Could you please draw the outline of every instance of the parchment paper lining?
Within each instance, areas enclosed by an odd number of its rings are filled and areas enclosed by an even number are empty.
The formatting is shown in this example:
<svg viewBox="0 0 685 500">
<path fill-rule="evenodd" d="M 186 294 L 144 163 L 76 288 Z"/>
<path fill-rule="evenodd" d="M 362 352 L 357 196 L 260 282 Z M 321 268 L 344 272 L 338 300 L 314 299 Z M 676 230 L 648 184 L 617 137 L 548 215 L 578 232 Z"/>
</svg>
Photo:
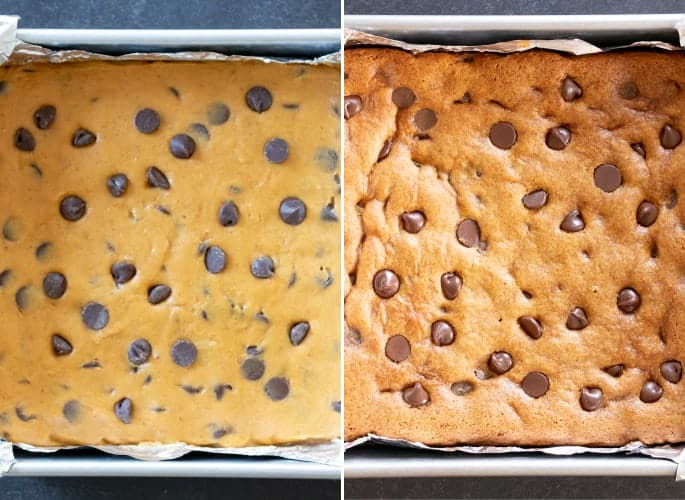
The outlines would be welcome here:
<svg viewBox="0 0 685 500">
<path fill-rule="evenodd" d="M 545 454 L 566 456 L 571 455 L 589 453 L 607 454 L 616 453 L 639 454 L 656 458 L 667 459 L 678 463 L 675 480 L 685 480 L 685 443 L 673 445 L 649 446 L 637 441 L 629 443 L 621 447 L 603 447 L 559 446 L 528 448 L 509 446 L 461 446 L 439 447 L 429 446 L 422 443 L 390 438 L 371 434 L 345 443 L 346 450 L 368 442 L 418 449 L 449 452 L 461 452 L 473 454 L 491 454 L 540 452 Z M 537 40 L 516 40 L 476 46 L 437 45 L 429 44 L 412 44 L 350 29 L 344 31 L 344 49 L 360 46 L 376 46 L 397 48 L 416 54 L 432 51 L 438 51 L 454 53 L 469 51 L 474 52 L 488 52 L 505 54 L 537 49 L 551 50 L 578 55 L 601 53 L 603 49 L 579 39 Z M 661 41 L 639 41 L 626 46 L 614 47 L 604 51 L 639 47 L 673 51 L 683 49 Z M 678 31 L 680 46 L 685 46 L 685 18 L 675 25 L 673 29 Z"/>
</svg>

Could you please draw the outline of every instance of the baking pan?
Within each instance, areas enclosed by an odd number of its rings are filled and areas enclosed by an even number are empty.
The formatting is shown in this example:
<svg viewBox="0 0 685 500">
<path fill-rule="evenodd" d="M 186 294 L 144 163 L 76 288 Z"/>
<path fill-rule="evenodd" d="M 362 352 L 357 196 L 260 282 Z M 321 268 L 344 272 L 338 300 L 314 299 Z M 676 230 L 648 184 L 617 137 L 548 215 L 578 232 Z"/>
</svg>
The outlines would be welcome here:
<svg viewBox="0 0 685 500">
<path fill-rule="evenodd" d="M 23 41 L 55 49 L 79 49 L 115 55 L 133 52 L 172 52 L 188 50 L 214 51 L 223 53 L 285 58 L 313 58 L 340 51 L 340 29 L 200 30 L 78 30 L 56 29 L 17 29 L 17 38 Z M 15 462 L 5 476 L 90 476 L 191 477 L 319 479 L 340 480 L 341 467 L 274 457 L 255 457 L 201 453 L 193 453 L 174 460 L 147 462 L 125 457 L 110 455 L 88 448 L 52 453 L 31 453 L 14 448 Z"/>
<path fill-rule="evenodd" d="M 478 45 L 518 39 L 546 39 L 579 38 L 601 47 L 626 45 L 638 41 L 661 41 L 681 46 L 678 27 L 685 28 L 685 14 L 655 14 L 651 15 L 489 16 L 363 16 L 348 15 L 344 17 L 344 27 L 411 43 L 425 43 L 443 45 Z M 679 465 L 671 461 L 623 454 L 600 455 L 582 454 L 561 457 L 538 453 L 484 454 L 451 453 L 367 444 L 349 449 L 345 452 L 344 471 L 345 478 L 408 477 L 509 476 L 659 476 L 676 477 Z"/>
</svg>

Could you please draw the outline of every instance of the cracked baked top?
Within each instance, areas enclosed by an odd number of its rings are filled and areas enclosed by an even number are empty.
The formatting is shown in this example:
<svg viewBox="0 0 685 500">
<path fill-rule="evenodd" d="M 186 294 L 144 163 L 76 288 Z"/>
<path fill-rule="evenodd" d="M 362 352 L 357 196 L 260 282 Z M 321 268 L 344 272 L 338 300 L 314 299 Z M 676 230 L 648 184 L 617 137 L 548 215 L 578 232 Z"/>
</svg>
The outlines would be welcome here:
<svg viewBox="0 0 685 500">
<path fill-rule="evenodd" d="M 0 437 L 34 445 L 163 443 L 176 442 L 227 447 L 333 439 L 339 435 L 340 300 L 339 151 L 339 68 L 255 62 L 88 62 L 61 64 L 34 64 L 0 68 L 0 227 Z"/>
<path fill-rule="evenodd" d="M 625 52 L 576 57 L 538 51 L 511 55 L 427 53 L 416 55 L 393 49 L 350 49 L 345 54 L 345 273 L 345 437 L 349 440 L 369 433 L 431 444 L 616 445 L 635 440 L 652 443 L 685 441 L 685 382 L 681 381 L 685 350 L 685 204 L 678 198 L 685 193 L 685 120 L 685 58 L 681 53 Z"/>
</svg>

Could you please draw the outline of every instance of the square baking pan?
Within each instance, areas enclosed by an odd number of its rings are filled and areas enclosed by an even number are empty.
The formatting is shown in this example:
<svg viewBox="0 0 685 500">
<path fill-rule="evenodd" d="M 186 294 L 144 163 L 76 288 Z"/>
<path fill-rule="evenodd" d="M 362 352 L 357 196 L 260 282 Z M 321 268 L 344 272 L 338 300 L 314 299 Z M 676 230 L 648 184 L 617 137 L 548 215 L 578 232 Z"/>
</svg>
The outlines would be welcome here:
<svg viewBox="0 0 685 500">
<path fill-rule="evenodd" d="M 114 55 L 133 52 L 214 51 L 230 55 L 234 54 L 286 59 L 311 59 L 339 51 L 341 35 L 340 29 L 264 29 L 242 30 L 127 30 L 17 29 L 17 38 L 22 41 L 55 49 L 78 49 Z M 267 456 L 255 457 L 194 452 L 175 460 L 157 461 L 142 461 L 127 457 L 110 455 L 88 448 L 47 453 L 28 452 L 14 448 L 15 461 L 5 476 L 95 476 L 178 477 L 323 479 L 340 480 L 342 470 L 336 466 Z"/>
<path fill-rule="evenodd" d="M 659 41 L 681 46 L 678 27 L 685 28 L 685 14 L 656 14 L 652 15 L 568 15 L 474 16 L 439 16 L 345 15 L 343 27 L 406 42 L 445 45 L 479 45 L 519 39 L 552 39 L 579 38 L 603 48 L 626 45 L 638 41 Z M 679 465 L 671 461 L 620 453 L 607 455 L 591 454 L 578 454 L 570 456 L 555 456 L 539 453 L 474 454 L 423 450 L 374 444 L 364 444 L 345 451 L 345 478 L 431 477 L 490 476 L 655 476 L 676 477 Z"/>
</svg>

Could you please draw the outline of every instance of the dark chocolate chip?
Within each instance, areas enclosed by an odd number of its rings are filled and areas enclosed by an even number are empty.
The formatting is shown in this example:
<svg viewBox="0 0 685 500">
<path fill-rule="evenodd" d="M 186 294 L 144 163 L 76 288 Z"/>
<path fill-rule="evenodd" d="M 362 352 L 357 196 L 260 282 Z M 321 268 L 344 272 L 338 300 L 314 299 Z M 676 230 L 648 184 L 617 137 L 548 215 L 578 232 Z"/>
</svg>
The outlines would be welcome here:
<svg viewBox="0 0 685 500">
<path fill-rule="evenodd" d="M 68 221 L 76 221 L 82 218 L 86 212 L 86 201 L 75 195 L 69 195 L 62 199 L 60 203 L 60 213 L 63 218 Z"/>
<path fill-rule="evenodd" d="M 193 386 L 182 384 L 180 386 L 183 390 L 189 394 L 194 395 L 202 393 L 204 389 L 202 386 Z"/>
<path fill-rule="evenodd" d="M 209 124 L 215 126 L 221 125 L 227 122 L 230 116 L 230 111 L 227 105 L 221 102 L 215 102 L 208 105 L 206 116 Z"/>
<path fill-rule="evenodd" d="M 386 343 L 385 350 L 385 354 L 392 362 L 398 363 L 403 361 L 408 358 L 411 352 L 411 346 L 409 340 L 405 337 L 401 335 L 395 335 L 390 337 Z"/>
<path fill-rule="evenodd" d="M 72 140 L 72 145 L 75 147 L 85 147 L 93 144 L 96 142 L 96 138 L 95 134 L 86 129 L 80 128 L 74 133 Z"/>
<path fill-rule="evenodd" d="M 267 110 L 271 107 L 273 101 L 272 96 L 268 89 L 260 86 L 254 86 L 246 94 L 246 103 L 249 108 L 257 113 L 261 113 Z"/>
<path fill-rule="evenodd" d="M 530 337 L 537 340 L 542 336 L 543 332 L 543 328 L 539 320 L 531 316 L 520 316 L 517 321 L 522 330 Z"/>
<path fill-rule="evenodd" d="M 431 338 L 434 344 L 438 346 L 446 346 L 453 343 L 456 335 L 453 326 L 445 320 L 439 320 L 431 324 Z"/>
<path fill-rule="evenodd" d="M 344 118 L 348 119 L 354 116 L 360 112 L 363 108 L 362 101 L 361 97 L 357 95 L 351 95 L 349 96 L 345 96 L 344 101 Z"/>
<path fill-rule="evenodd" d="M 79 419 L 81 404 L 76 400 L 68 400 L 63 406 L 62 413 L 65 419 L 70 423 L 74 423 Z"/>
<path fill-rule="evenodd" d="M 525 207 L 529 209 L 537 209 L 542 207 L 546 205 L 548 197 L 546 190 L 538 189 L 540 190 L 533 191 L 527 194 L 522 198 L 522 202 Z"/>
<path fill-rule="evenodd" d="M 268 324 L 270 323 L 270 320 L 269 319 L 263 311 L 258 311 L 255 315 L 255 320 Z"/>
<path fill-rule="evenodd" d="M 69 354 L 74 350 L 70 342 L 62 336 L 58 334 L 53 334 L 51 339 L 53 351 L 55 355 L 60 356 Z"/>
<path fill-rule="evenodd" d="M 646 151 L 644 147 L 643 143 L 633 143 L 632 145 L 631 143 L 631 148 L 642 157 L 646 159 Z"/>
<path fill-rule="evenodd" d="M 547 376 L 540 372 L 530 372 L 525 376 L 521 382 L 521 386 L 524 392 L 531 397 L 538 398 L 546 394 L 549 388 L 549 380 Z"/>
<path fill-rule="evenodd" d="M 215 429 L 212 433 L 213 438 L 215 439 L 219 439 L 223 437 L 232 432 L 232 429 L 218 428 L 220 429 Z"/>
<path fill-rule="evenodd" d="M 30 286 L 26 285 L 21 287 L 16 291 L 15 296 L 15 303 L 20 311 L 27 309 L 29 305 L 29 300 Z"/>
<path fill-rule="evenodd" d="M 172 290 L 166 285 L 162 284 L 154 285 L 148 289 L 148 300 L 150 304 L 156 305 L 161 303 L 165 301 L 171 296 Z"/>
<path fill-rule="evenodd" d="M 378 157 L 377 162 L 379 162 L 386 158 L 390 153 L 392 148 L 392 141 L 390 140 L 386 140 L 383 145 L 379 153 Z"/>
<path fill-rule="evenodd" d="M 319 286 L 320 286 L 324 289 L 331 285 L 334 280 L 333 274 L 327 266 L 326 268 L 320 267 L 320 273 L 316 275 L 316 280 Z"/>
<path fill-rule="evenodd" d="M 567 214 L 560 225 L 560 229 L 566 232 L 571 233 L 582 231 L 585 227 L 584 219 L 582 215 L 578 209 L 573 209 Z"/>
<path fill-rule="evenodd" d="M 408 87 L 400 87 L 393 90 L 392 96 L 392 100 L 395 105 L 399 108 L 406 108 L 412 105 L 416 99 L 414 92 Z"/>
<path fill-rule="evenodd" d="M 263 375 L 265 371 L 265 365 L 262 359 L 256 358 L 247 358 L 242 362 L 241 367 L 241 373 L 245 379 L 250 380 L 256 380 L 260 379 Z"/>
<path fill-rule="evenodd" d="M 454 101 L 454 104 L 466 104 L 471 102 L 472 100 L 471 96 L 469 92 L 465 92 L 461 98 Z"/>
<path fill-rule="evenodd" d="M 226 391 L 231 391 L 233 387 L 229 384 L 216 384 L 213 389 L 215 396 L 216 400 L 222 400 L 224 395 Z"/>
<path fill-rule="evenodd" d="M 37 164 L 33 163 L 32 163 L 27 167 L 30 168 L 34 175 L 38 177 L 38 178 L 42 177 L 43 173 L 39 166 Z"/>
<path fill-rule="evenodd" d="M 261 349 L 257 346 L 253 345 L 249 345 L 246 349 L 247 354 L 253 356 L 257 356 L 263 354 L 263 350 Z"/>
<path fill-rule="evenodd" d="M 16 415 L 21 421 L 26 422 L 33 420 L 34 420 L 38 417 L 36 415 L 28 414 L 25 413 L 23 408 L 19 406 L 15 407 L 15 413 Z"/>
<path fill-rule="evenodd" d="M 176 98 L 180 98 L 180 93 L 178 89 L 172 86 L 171 85 L 168 89 Z"/>
<path fill-rule="evenodd" d="M 488 366 L 491 371 L 496 374 L 499 375 L 503 374 L 509 371 L 513 366 L 513 359 L 511 355 L 507 352 L 503 351 L 499 351 L 491 354 L 488 360 Z"/>
<path fill-rule="evenodd" d="M 317 149 L 315 155 L 315 162 L 323 171 L 328 172 L 334 172 L 338 167 L 339 158 L 338 154 L 335 150 L 323 147 Z"/>
<path fill-rule="evenodd" d="M 458 295 L 463 285 L 463 281 L 461 277 L 455 272 L 444 273 L 441 277 L 441 287 L 443 295 L 446 299 L 451 300 L 455 299 Z"/>
<path fill-rule="evenodd" d="M 110 271 L 116 285 L 120 285 L 124 284 L 128 282 L 136 275 L 137 271 L 136 267 L 132 263 L 121 261 L 122 262 L 117 262 L 112 265 Z"/>
<path fill-rule="evenodd" d="M 457 228 L 457 238 L 460 244 L 468 248 L 477 247 L 480 242 L 480 229 L 478 224 L 475 220 L 469 219 L 465 219 L 460 222 Z"/>
<path fill-rule="evenodd" d="M 646 200 L 641 202 L 638 208 L 636 213 L 636 217 L 638 224 L 644 227 L 648 227 L 652 225 L 656 221 L 658 214 L 658 210 L 656 206 L 652 203 Z"/>
<path fill-rule="evenodd" d="M 281 201 L 279 208 L 279 215 L 282 221 L 290 225 L 297 225 L 304 221 L 307 211 L 306 206 L 302 200 L 296 197 L 287 197 Z"/>
<path fill-rule="evenodd" d="M 204 124 L 200 123 L 193 123 L 188 127 L 187 131 L 189 134 L 193 134 L 200 139 L 206 141 L 210 140 L 211 136 L 209 130 Z"/>
<path fill-rule="evenodd" d="M 413 234 L 417 233 L 424 227 L 426 220 L 425 215 L 420 211 L 414 211 L 410 212 L 404 212 L 401 216 L 402 226 L 404 230 L 408 232 Z"/>
<path fill-rule="evenodd" d="M 331 404 L 331 406 L 332 410 L 338 413 L 341 413 L 341 401 L 333 401 Z"/>
<path fill-rule="evenodd" d="M 547 132 L 546 139 L 546 145 L 550 148 L 554 150 L 562 150 L 570 143 L 572 136 L 571 131 L 567 127 L 563 126 L 558 126 L 553 128 L 552 128 Z"/>
<path fill-rule="evenodd" d="M 606 373 L 613 377 L 617 378 L 620 377 L 623 373 L 624 369 L 624 365 L 622 364 L 618 364 L 614 365 L 608 366 L 603 369 Z"/>
<path fill-rule="evenodd" d="M 160 117 L 158 112 L 150 108 L 144 108 L 137 112 L 134 121 L 136 127 L 141 133 L 148 134 L 155 132 L 159 128 L 160 122 Z"/>
<path fill-rule="evenodd" d="M 674 384 L 678 383 L 682 378 L 682 365 L 679 361 L 675 360 L 671 360 L 663 363 L 660 368 L 661 373 L 664 378 L 668 381 Z"/>
<path fill-rule="evenodd" d="M 20 231 L 18 219 L 11 217 L 3 224 L 2 231 L 2 235 L 5 240 L 14 242 L 18 240 Z"/>
<path fill-rule="evenodd" d="M 565 101 L 569 102 L 581 97 L 583 93 L 582 89 L 576 81 L 569 77 L 567 77 L 562 81 L 561 92 L 562 97 Z"/>
<path fill-rule="evenodd" d="M 115 403 L 113 407 L 114 412 L 116 416 L 122 423 L 126 424 L 130 424 L 132 415 L 133 406 L 132 401 L 128 398 L 122 398 Z"/>
<path fill-rule="evenodd" d="M 101 365 L 97 359 L 96 360 L 90 361 L 81 365 L 81 368 L 86 369 L 102 368 L 101 367 Z"/>
<path fill-rule="evenodd" d="M 423 108 L 416 112 L 414 116 L 414 122 L 416 126 L 419 130 L 425 131 L 431 129 L 436 125 L 438 120 L 437 116 L 433 110 L 427 108 Z"/>
<path fill-rule="evenodd" d="M 579 307 L 575 307 L 569 312 L 566 323 L 566 327 L 571 330 L 581 330 L 587 327 L 589 323 L 586 313 L 584 309 Z"/>
<path fill-rule="evenodd" d="M 42 261 L 46 259 L 51 250 L 52 246 L 51 242 L 43 242 L 37 247 L 35 251 L 35 255 L 37 260 Z"/>
<path fill-rule="evenodd" d="M 181 159 L 189 159 L 193 154 L 195 150 L 195 140 L 187 134 L 176 134 L 171 139 L 169 143 L 169 150 L 174 157 Z"/>
<path fill-rule="evenodd" d="M 334 201 L 331 201 L 321 210 L 320 217 L 323 221 L 336 222 L 338 221 L 338 217 L 335 208 Z"/>
<path fill-rule="evenodd" d="M 185 339 L 179 339 L 172 345 L 171 356 L 174 363 L 182 367 L 188 367 L 195 363 L 197 356 L 197 349 L 193 342 Z"/>
<path fill-rule="evenodd" d="M 143 364 L 148 361 L 152 353 L 152 347 L 149 342 L 145 339 L 137 339 L 130 344 L 127 353 L 128 359 L 131 364 L 138 366 Z"/>
<path fill-rule="evenodd" d="M 300 345 L 307 336 L 310 330 L 310 324 L 305 321 L 294 323 L 290 328 L 289 333 L 289 337 L 291 344 L 295 346 Z"/>
<path fill-rule="evenodd" d="M 35 111 L 33 117 L 35 126 L 39 129 L 48 129 L 52 124 L 55 119 L 56 115 L 56 108 L 51 105 L 42 105 Z"/>
<path fill-rule="evenodd" d="M 617 297 L 617 305 L 620 310 L 626 314 L 630 314 L 636 312 L 639 308 L 641 304 L 641 298 L 639 294 L 632 288 L 627 287 L 620 291 Z"/>
<path fill-rule="evenodd" d="M 622 183 L 622 175 L 620 171 L 616 166 L 608 164 L 601 164 L 594 169 L 594 182 L 596 186 L 606 192 L 612 192 L 618 188 Z"/>
<path fill-rule="evenodd" d="M 663 390 L 661 386 L 651 379 L 650 381 L 645 382 L 642 388 L 640 394 L 640 400 L 646 403 L 653 403 L 657 401 L 661 398 L 663 394 Z"/>
<path fill-rule="evenodd" d="M 1 272 L 0 273 L 0 288 L 4 287 L 8 282 L 11 276 L 12 272 L 10 269 L 6 269 Z"/>
<path fill-rule="evenodd" d="M 211 246 L 207 248 L 205 254 L 204 261 L 207 271 L 213 274 L 221 273 L 226 267 L 227 262 L 227 258 L 226 254 L 220 247 L 216 246 Z"/>
<path fill-rule="evenodd" d="M 627 100 L 631 100 L 637 98 L 640 94 L 639 89 L 634 81 L 626 81 L 619 87 L 618 92 L 620 97 Z"/>
<path fill-rule="evenodd" d="M 292 288 L 296 282 L 297 280 L 297 275 L 294 271 L 290 276 L 288 282 L 288 288 Z"/>
<path fill-rule="evenodd" d="M 107 182 L 107 186 L 108 190 L 113 197 L 121 197 L 126 191 L 128 187 L 128 179 L 126 175 L 122 173 L 118 173 L 108 177 Z"/>
<path fill-rule="evenodd" d="M 237 205 L 232 201 L 227 202 L 223 203 L 219 210 L 218 219 L 220 224 L 225 227 L 235 226 L 239 220 L 239 213 Z"/>
<path fill-rule="evenodd" d="M 262 256 L 254 259 L 251 264 L 251 272 L 254 277 L 261 279 L 265 279 L 273 277 L 275 270 L 275 265 L 273 259 L 269 256 Z"/>
<path fill-rule="evenodd" d="M 580 404 L 583 410 L 590 412 L 598 409 L 602 405 L 603 399 L 603 392 L 600 388 L 596 387 L 583 387 L 581 390 L 580 400 Z"/>
<path fill-rule="evenodd" d="M 681 133 L 676 129 L 669 124 L 667 124 L 661 129 L 660 136 L 660 141 L 663 148 L 668 149 L 673 149 L 681 143 L 682 139 Z"/>
<path fill-rule="evenodd" d="M 282 104 L 283 109 L 295 110 L 299 109 L 300 105 L 296 103 L 286 103 Z M 332 110 L 336 116 L 339 116 L 339 111 L 338 107 L 334 105 L 333 107 L 332 105 Z"/>
<path fill-rule="evenodd" d="M 164 189 L 166 190 L 170 188 L 170 184 L 168 179 L 166 175 L 159 168 L 155 166 L 149 166 L 146 172 L 146 177 L 148 186 L 153 187 Z"/>
<path fill-rule="evenodd" d="M 489 134 L 489 139 L 494 146 L 501 149 L 510 149 L 517 142 L 517 134 L 516 130 L 512 124 L 508 122 L 498 122 L 491 126 Z"/>
<path fill-rule="evenodd" d="M 284 162 L 288 158 L 289 152 L 289 148 L 287 142 L 280 138 L 271 138 L 265 145 L 263 151 L 265 156 L 270 163 L 279 164 Z"/>
<path fill-rule="evenodd" d="M 101 330 L 109 323 L 109 313 L 107 309 L 104 305 L 94 302 L 90 302 L 83 307 L 81 311 L 82 320 L 86 327 L 93 330 Z"/>
<path fill-rule="evenodd" d="M 402 397 L 404 401 L 408 404 L 413 407 L 419 407 L 427 405 L 430 400 L 430 397 L 428 393 L 420 383 L 417 382 L 412 385 L 405 387 L 402 391 Z"/>
<path fill-rule="evenodd" d="M 289 383 L 287 379 L 282 377 L 274 377 L 267 382 L 264 387 L 265 392 L 270 399 L 274 401 L 279 401 L 284 399 L 288 396 L 289 392 Z"/>
<path fill-rule="evenodd" d="M 48 272 L 43 279 L 43 291 L 46 296 L 52 299 L 58 299 L 62 297 L 66 291 L 67 287 L 67 281 L 65 276 L 58 272 Z"/>
<path fill-rule="evenodd" d="M 20 127 L 15 131 L 14 140 L 14 145 L 18 150 L 26 152 L 30 152 L 34 150 L 36 145 L 35 140 L 31 132 L 27 128 Z"/>
<path fill-rule="evenodd" d="M 473 391 L 474 388 L 472 383 L 467 381 L 460 381 L 452 384 L 450 387 L 451 392 L 458 396 L 463 396 Z"/>
<path fill-rule="evenodd" d="M 399 291 L 400 283 L 399 277 L 391 270 L 386 269 L 377 272 L 374 276 L 373 281 L 373 287 L 376 294 L 377 295 L 382 298 L 387 299 L 392 297 Z"/>
</svg>

